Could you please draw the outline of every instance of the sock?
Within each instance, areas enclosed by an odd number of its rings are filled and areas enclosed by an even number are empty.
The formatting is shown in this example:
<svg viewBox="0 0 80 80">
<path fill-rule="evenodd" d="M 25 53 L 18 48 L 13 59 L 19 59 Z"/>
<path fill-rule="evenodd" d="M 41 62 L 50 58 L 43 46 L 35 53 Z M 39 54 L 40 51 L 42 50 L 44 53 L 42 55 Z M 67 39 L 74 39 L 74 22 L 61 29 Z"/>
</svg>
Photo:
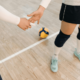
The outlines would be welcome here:
<svg viewBox="0 0 80 80">
<path fill-rule="evenodd" d="M 57 58 L 58 60 L 58 56 L 60 52 L 62 47 L 57 47 L 55 44 L 54 47 L 54 53 L 53 51 L 54 55 L 53 53 L 53 58 Z"/>
<path fill-rule="evenodd" d="M 80 40 L 77 40 L 77 53 L 80 54 Z"/>
<path fill-rule="evenodd" d="M 78 26 L 78 31 L 79 29 L 77 36 L 77 53 L 80 54 L 80 28 Z"/>
</svg>

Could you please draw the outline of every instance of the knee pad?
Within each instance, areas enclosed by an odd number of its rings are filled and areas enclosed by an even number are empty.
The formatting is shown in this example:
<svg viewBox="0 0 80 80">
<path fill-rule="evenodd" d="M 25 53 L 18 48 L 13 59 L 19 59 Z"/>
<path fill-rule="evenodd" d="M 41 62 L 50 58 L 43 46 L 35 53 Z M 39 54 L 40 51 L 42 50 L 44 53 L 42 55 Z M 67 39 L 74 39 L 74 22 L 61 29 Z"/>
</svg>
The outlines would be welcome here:
<svg viewBox="0 0 80 80">
<path fill-rule="evenodd" d="M 77 35 L 77 37 L 80 41 L 80 28 L 78 28 L 79 31 Z"/>
<path fill-rule="evenodd" d="M 62 33 L 61 29 L 60 32 L 57 37 L 56 36 L 55 42 L 54 42 L 57 47 L 62 47 L 66 41 L 67 41 L 70 36 L 71 35 L 67 35 L 63 33 Z"/>
</svg>

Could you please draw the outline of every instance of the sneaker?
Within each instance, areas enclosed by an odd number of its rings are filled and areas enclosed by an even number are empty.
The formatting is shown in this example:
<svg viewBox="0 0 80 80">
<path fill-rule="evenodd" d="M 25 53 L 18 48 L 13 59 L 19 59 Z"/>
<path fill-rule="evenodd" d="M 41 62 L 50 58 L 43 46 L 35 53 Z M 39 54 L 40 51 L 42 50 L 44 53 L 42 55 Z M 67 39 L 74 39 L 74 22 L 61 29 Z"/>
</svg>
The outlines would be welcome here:
<svg viewBox="0 0 80 80">
<path fill-rule="evenodd" d="M 57 72 L 58 70 L 58 59 L 54 58 L 52 58 L 51 63 L 51 69 L 53 72 Z"/>
<path fill-rule="evenodd" d="M 75 49 L 74 54 L 80 61 L 80 54 L 78 52 L 77 54 L 77 49 Z"/>
<path fill-rule="evenodd" d="M 2 80 L 1 75 L 0 76 L 0 80 Z"/>
</svg>

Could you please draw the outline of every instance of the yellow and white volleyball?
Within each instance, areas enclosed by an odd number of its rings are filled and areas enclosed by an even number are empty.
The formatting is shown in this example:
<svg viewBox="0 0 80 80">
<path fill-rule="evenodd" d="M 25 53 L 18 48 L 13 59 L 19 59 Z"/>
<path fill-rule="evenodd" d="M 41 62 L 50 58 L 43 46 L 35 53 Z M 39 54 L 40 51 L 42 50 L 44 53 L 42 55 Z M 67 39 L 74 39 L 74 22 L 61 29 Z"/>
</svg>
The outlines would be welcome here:
<svg viewBox="0 0 80 80">
<path fill-rule="evenodd" d="M 49 30 L 46 28 L 42 28 L 39 30 L 39 34 L 40 38 L 46 38 L 49 34 Z"/>
</svg>

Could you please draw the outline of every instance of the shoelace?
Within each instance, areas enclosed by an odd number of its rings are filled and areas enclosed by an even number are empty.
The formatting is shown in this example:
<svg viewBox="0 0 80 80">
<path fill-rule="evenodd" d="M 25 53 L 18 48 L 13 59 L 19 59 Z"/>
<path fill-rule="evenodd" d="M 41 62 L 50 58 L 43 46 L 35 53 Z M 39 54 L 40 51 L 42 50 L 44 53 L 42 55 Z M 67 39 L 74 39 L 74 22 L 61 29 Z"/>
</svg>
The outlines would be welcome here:
<svg viewBox="0 0 80 80">
<path fill-rule="evenodd" d="M 56 65 L 55 64 L 59 61 L 55 59 L 54 59 L 52 60 L 52 64 Z"/>
</svg>

